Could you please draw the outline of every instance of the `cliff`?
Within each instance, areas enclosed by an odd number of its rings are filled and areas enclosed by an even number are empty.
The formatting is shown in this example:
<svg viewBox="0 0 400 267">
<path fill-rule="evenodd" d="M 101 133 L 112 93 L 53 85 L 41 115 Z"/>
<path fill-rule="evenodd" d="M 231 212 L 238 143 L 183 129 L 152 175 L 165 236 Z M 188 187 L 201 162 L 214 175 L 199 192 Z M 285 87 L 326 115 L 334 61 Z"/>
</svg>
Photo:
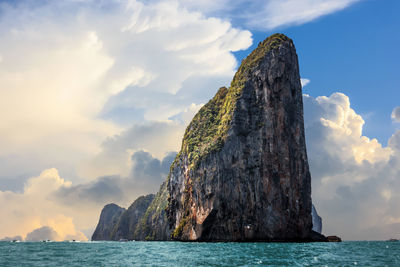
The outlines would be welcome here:
<svg viewBox="0 0 400 267">
<path fill-rule="evenodd" d="M 305 241 L 313 239 L 311 209 L 311 178 L 308 165 L 304 132 L 302 94 L 297 55 L 292 40 L 281 34 L 274 34 L 261 43 L 242 63 L 234 77 L 229 89 L 222 87 L 212 99 L 197 113 L 185 132 L 181 150 L 172 166 L 168 182 L 169 200 L 167 210 L 168 219 L 173 239 L 185 241 Z"/>
<path fill-rule="evenodd" d="M 166 208 L 168 204 L 168 198 L 169 194 L 167 188 L 167 182 L 164 182 L 160 187 L 159 191 L 150 205 L 146 212 L 142 218 L 138 227 L 135 231 L 136 240 L 150 240 L 155 241 L 170 240 L 170 231 L 169 226 L 166 215 Z"/>
<path fill-rule="evenodd" d="M 145 196 L 142 196 L 135 200 L 127 210 L 118 206 L 114 204 L 109 204 L 104 207 L 101 213 L 99 221 L 95 231 L 92 236 L 93 241 L 101 240 L 118 241 L 122 239 L 131 240 L 141 239 L 135 235 L 135 232 L 150 204 L 154 198 L 154 194 L 150 194 Z"/>
<path fill-rule="evenodd" d="M 145 196 L 142 196 L 135 200 L 128 209 L 121 214 L 119 220 L 113 228 L 111 235 L 109 239 L 119 241 L 117 240 L 124 239 L 131 240 L 140 239 L 135 234 L 136 229 L 143 216 L 147 210 L 150 204 L 154 198 L 154 194 L 150 194 Z"/>
<path fill-rule="evenodd" d="M 292 40 L 281 34 L 274 34 L 262 42 L 242 63 L 234 77 L 229 88 L 221 87 L 213 98 L 199 110 L 185 131 L 181 149 L 171 167 L 168 177 L 138 223 L 133 233 L 133 239 L 142 240 L 219 241 L 326 241 L 325 237 L 312 230 L 311 178 L 308 164 L 304 132 L 302 93 L 297 55 Z"/>
<path fill-rule="evenodd" d="M 121 215 L 125 210 L 126 209 L 122 208 L 115 204 L 108 204 L 102 209 L 99 220 L 98 224 L 92 236 L 92 240 L 112 240 L 111 238 L 111 234 L 114 227 L 118 221 Z"/>
</svg>

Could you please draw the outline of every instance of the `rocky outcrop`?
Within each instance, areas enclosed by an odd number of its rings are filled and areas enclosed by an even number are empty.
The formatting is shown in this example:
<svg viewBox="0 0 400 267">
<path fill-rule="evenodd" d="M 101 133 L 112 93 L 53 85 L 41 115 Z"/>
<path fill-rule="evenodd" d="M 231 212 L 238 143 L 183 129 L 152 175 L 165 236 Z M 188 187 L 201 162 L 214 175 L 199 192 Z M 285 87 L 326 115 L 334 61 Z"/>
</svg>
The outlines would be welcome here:
<svg viewBox="0 0 400 267">
<path fill-rule="evenodd" d="M 218 241 L 327 241 L 324 236 L 312 230 L 311 178 L 308 164 L 304 131 L 302 94 L 296 50 L 292 40 L 281 34 L 274 34 L 261 43 L 241 64 L 229 88 L 221 87 L 213 98 L 199 110 L 185 131 L 181 149 L 171 166 L 169 175 L 144 213 L 142 208 L 134 217 L 114 219 L 117 213 L 107 220 L 115 224 L 110 229 L 117 229 L 111 233 L 112 238 L 124 237 L 128 239 L 143 240 Z M 136 208 L 132 208 L 129 214 L 134 214 Z M 110 230 L 102 224 L 101 229 Z"/>
<path fill-rule="evenodd" d="M 308 165 L 304 132 L 302 94 L 297 56 L 292 40 L 281 34 L 275 34 L 263 41 L 242 63 L 229 88 L 221 87 L 215 97 L 202 107 L 187 128 L 182 143 L 182 148 L 172 166 L 168 182 L 169 199 L 167 210 L 168 220 L 173 239 L 185 241 L 307 241 L 314 240 L 316 233 L 312 231 L 311 179 Z"/>
<path fill-rule="evenodd" d="M 335 235 L 331 236 L 328 236 L 326 237 L 328 242 L 342 242 L 341 238 L 337 236 L 333 236 Z"/>
<path fill-rule="evenodd" d="M 115 204 L 108 204 L 102 209 L 98 224 L 92 236 L 92 240 L 94 241 L 103 240 L 112 240 L 111 238 L 111 234 L 121 215 L 125 210 L 126 209 L 122 208 Z"/>
<path fill-rule="evenodd" d="M 145 196 L 142 196 L 135 200 L 128 209 L 121 214 L 116 224 L 113 228 L 110 237 L 111 240 L 117 241 L 123 239 L 129 240 L 140 239 L 135 234 L 136 229 L 143 216 L 147 210 L 150 204 L 154 198 L 154 194 L 150 194 Z"/>
<path fill-rule="evenodd" d="M 101 213 L 99 221 L 95 231 L 92 236 L 92 240 L 108 240 L 112 241 L 127 240 L 144 240 L 142 237 L 143 228 L 148 224 L 143 222 L 144 219 L 148 213 L 149 208 L 155 198 L 155 194 L 150 194 L 145 196 L 141 196 L 134 201 L 127 210 L 114 204 L 109 204 L 104 207 Z"/>
<path fill-rule="evenodd" d="M 140 222 L 140 223 L 135 231 L 135 240 L 150 240 L 155 241 L 170 240 L 171 233 L 167 219 L 166 214 L 166 208 L 168 204 L 168 197 L 167 182 L 164 182 L 161 186 L 159 191 L 145 213 Z"/>
<path fill-rule="evenodd" d="M 314 205 L 312 205 L 312 221 L 313 225 L 312 230 L 316 232 L 321 234 L 322 232 L 322 219 L 318 214 L 316 210 Z"/>
</svg>

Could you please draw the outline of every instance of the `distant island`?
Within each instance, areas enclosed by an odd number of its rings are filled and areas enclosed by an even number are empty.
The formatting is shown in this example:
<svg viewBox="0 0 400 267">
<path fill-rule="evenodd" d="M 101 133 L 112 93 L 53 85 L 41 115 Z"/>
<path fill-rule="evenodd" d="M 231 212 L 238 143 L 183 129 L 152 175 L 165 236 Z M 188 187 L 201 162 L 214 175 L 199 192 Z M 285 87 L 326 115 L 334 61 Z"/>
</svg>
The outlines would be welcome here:
<svg viewBox="0 0 400 267">
<path fill-rule="evenodd" d="M 101 213 L 99 222 L 91 240 L 166 240 L 189 241 L 282 241 L 286 242 L 297 241 L 305 242 L 329 240 L 321 234 L 321 220 L 312 205 L 311 196 L 311 180 L 305 142 L 302 95 L 297 54 L 292 40 L 283 34 L 274 34 L 262 42 L 241 64 L 233 79 L 229 88 L 221 87 L 213 98 L 199 110 L 187 128 L 182 141 L 182 147 L 171 166 L 169 175 L 157 194 L 139 197 L 127 210 L 114 204 L 105 205 Z"/>
</svg>

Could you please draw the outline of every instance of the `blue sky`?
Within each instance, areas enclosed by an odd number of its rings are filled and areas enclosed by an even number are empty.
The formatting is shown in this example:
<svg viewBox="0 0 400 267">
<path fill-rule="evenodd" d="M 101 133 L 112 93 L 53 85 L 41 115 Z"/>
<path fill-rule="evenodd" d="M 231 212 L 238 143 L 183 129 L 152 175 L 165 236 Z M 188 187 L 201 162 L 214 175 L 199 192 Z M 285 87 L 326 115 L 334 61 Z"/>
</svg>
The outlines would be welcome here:
<svg viewBox="0 0 400 267">
<path fill-rule="evenodd" d="M 253 45 L 247 50 L 234 53 L 240 62 L 260 41 L 264 40 L 266 35 L 276 32 L 282 32 L 294 40 L 299 58 L 301 75 L 311 81 L 304 89 L 304 93 L 314 96 L 327 95 L 337 91 L 343 92 L 350 97 L 352 106 L 365 120 L 364 134 L 369 137 L 376 138 L 385 145 L 395 129 L 399 129 L 399 125 L 393 123 L 390 115 L 394 107 L 398 106 L 400 102 L 400 33 L 400 17 L 397 13 L 400 9 L 400 2 L 395 0 L 368 0 L 357 3 L 343 10 L 317 19 L 305 24 L 292 27 L 281 27 L 268 31 L 252 31 L 254 40 Z"/>
<path fill-rule="evenodd" d="M 348 240 L 400 238 L 400 134 L 399 51 L 400 37 L 399 0 L 205 0 L 103 1 L 85 0 L 40 1 L 0 1 L 0 146 L 0 219 L 0 237 L 20 235 L 24 237 L 37 228 L 48 226 L 57 232 L 60 238 L 84 239 L 92 235 L 101 207 L 112 202 L 126 207 L 138 196 L 156 191 L 167 175 L 173 156 L 180 148 L 183 133 L 194 115 L 216 92 L 220 86 L 228 86 L 241 60 L 260 42 L 272 33 L 281 32 L 293 39 L 297 50 L 302 78 L 311 80 L 304 88 L 304 108 L 307 150 L 311 169 L 313 202 L 323 219 L 323 234 L 336 234 Z"/>
</svg>

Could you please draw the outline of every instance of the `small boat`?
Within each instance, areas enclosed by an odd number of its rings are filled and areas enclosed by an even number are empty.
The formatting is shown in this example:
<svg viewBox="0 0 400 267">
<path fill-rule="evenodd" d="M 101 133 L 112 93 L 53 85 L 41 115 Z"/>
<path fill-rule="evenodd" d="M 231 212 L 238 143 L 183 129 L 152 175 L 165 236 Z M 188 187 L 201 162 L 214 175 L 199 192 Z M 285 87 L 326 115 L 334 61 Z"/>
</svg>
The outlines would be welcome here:
<svg viewBox="0 0 400 267">
<path fill-rule="evenodd" d="M 389 242 L 397 242 L 400 240 L 392 238 L 387 241 Z"/>
<path fill-rule="evenodd" d="M 126 239 L 120 239 L 119 242 L 128 242 L 128 240 Z"/>
</svg>

